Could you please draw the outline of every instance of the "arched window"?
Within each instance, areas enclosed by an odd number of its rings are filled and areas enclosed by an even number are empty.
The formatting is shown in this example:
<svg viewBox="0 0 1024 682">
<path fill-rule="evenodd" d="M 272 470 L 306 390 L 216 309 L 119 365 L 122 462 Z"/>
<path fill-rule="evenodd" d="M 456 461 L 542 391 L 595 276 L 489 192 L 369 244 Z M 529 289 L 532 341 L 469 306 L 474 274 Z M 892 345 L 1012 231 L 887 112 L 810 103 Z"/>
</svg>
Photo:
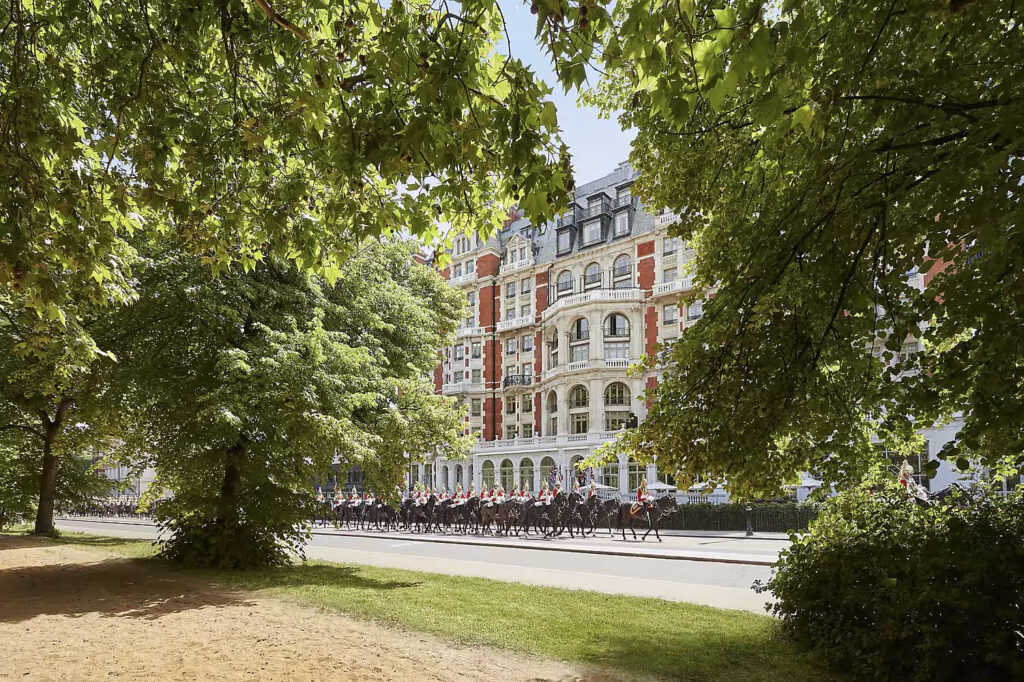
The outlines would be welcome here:
<svg viewBox="0 0 1024 682">
<path fill-rule="evenodd" d="M 441 475 L 440 488 L 447 488 L 449 479 L 449 467 L 445 464 L 441 469 Z"/>
<path fill-rule="evenodd" d="M 607 386 L 604 393 L 604 404 L 607 406 L 628 406 L 630 402 L 630 392 L 627 386 L 620 382 L 615 382 Z"/>
<path fill-rule="evenodd" d="M 547 434 L 549 436 L 555 436 L 558 432 L 558 418 L 557 414 L 558 408 L 557 399 L 557 395 L 555 391 L 550 391 L 548 395 L 547 407 L 548 411 Z"/>
<path fill-rule="evenodd" d="M 613 278 L 628 277 L 632 271 L 632 262 L 630 257 L 626 254 L 622 254 L 615 259 L 613 266 Z"/>
<path fill-rule="evenodd" d="M 481 469 L 482 477 L 482 486 L 490 488 L 489 487 L 493 486 L 494 480 L 494 465 L 492 461 L 486 460 L 483 464 Z"/>
<path fill-rule="evenodd" d="M 573 280 L 572 273 L 568 270 L 564 270 L 558 275 L 557 282 L 557 292 L 560 294 L 571 292 L 573 287 Z"/>
<path fill-rule="evenodd" d="M 584 341 L 589 339 L 589 321 L 585 318 L 580 317 L 572 324 L 571 338 L 571 342 Z"/>
<path fill-rule="evenodd" d="M 589 406 L 589 395 L 585 386 L 581 385 L 577 385 L 572 388 L 569 395 L 569 409 L 585 408 Z"/>
<path fill-rule="evenodd" d="M 556 367 L 559 361 L 558 352 L 558 332 L 557 328 L 552 330 L 552 334 L 548 343 L 549 355 L 549 368 Z"/>
<path fill-rule="evenodd" d="M 569 476 L 567 476 L 567 482 L 571 490 L 571 481 L 578 481 L 581 486 L 587 485 L 588 481 L 587 478 L 586 469 L 581 470 L 579 466 L 584 459 L 584 457 L 580 455 L 576 455 L 571 458 L 570 463 Z"/>
<path fill-rule="evenodd" d="M 540 476 L 541 484 L 546 481 L 551 485 L 551 473 L 555 468 L 555 462 L 550 456 L 546 456 L 541 460 L 540 469 Z"/>
<path fill-rule="evenodd" d="M 629 322 L 627 317 L 620 313 L 612 313 L 605 318 L 604 333 L 605 337 L 624 338 L 629 338 Z"/>
<path fill-rule="evenodd" d="M 514 483 L 514 469 L 513 464 L 510 459 L 506 459 L 501 462 L 500 469 L 500 478 L 501 486 L 507 491 L 513 487 Z"/>
<path fill-rule="evenodd" d="M 525 458 L 520 461 L 519 476 L 519 484 L 522 486 L 529 486 L 531 490 L 534 488 L 534 466 L 532 460 L 529 458 Z"/>
<path fill-rule="evenodd" d="M 601 275 L 599 263 L 594 262 L 589 264 L 585 269 L 584 278 L 584 288 L 588 289 L 600 286 L 601 280 Z"/>
</svg>

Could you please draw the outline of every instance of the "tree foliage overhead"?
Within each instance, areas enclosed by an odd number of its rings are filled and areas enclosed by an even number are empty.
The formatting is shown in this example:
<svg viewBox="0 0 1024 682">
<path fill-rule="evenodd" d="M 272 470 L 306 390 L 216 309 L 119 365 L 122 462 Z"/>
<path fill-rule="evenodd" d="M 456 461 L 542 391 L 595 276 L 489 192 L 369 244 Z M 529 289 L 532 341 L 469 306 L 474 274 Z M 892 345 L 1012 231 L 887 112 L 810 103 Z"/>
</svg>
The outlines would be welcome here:
<svg viewBox="0 0 1024 682">
<path fill-rule="evenodd" d="M 249 269 L 272 254 L 331 278 L 363 239 L 405 230 L 428 239 L 437 238 L 439 221 L 461 231 L 499 225 L 503 209 L 515 201 L 536 219 L 554 214 L 572 184 L 566 149 L 558 139 L 554 105 L 544 100 L 548 91 L 521 62 L 495 50 L 506 42 L 499 7 L 485 0 L 451 6 L 423 1 L 223 0 L 216 2 L 117 0 L 85 3 L 15 0 L 0 8 L 0 287 L 18 291 L 16 303 L 70 325 L 68 300 L 122 302 L 132 296 L 127 236 L 137 229 L 166 233 L 218 272 L 236 262 Z"/>
<path fill-rule="evenodd" d="M 407 243 L 373 244 L 344 264 L 334 285 L 273 258 L 248 273 L 230 272 L 213 280 L 193 255 L 159 254 L 143 269 L 139 302 L 122 310 L 122 327 L 138 330 L 119 363 L 131 380 L 124 404 L 137 466 L 152 465 L 157 471 L 156 486 L 173 494 L 159 505 L 159 517 L 171 531 L 164 554 L 186 562 L 237 567 L 287 560 L 286 548 L 299 549 L 311 510 L 313 482 L 331 472 L 333 463 L 363 466 L 369 485 L 389 494 L 408 466 L 404 455 L 444 454 L 458 458 L 468 448 L 454 400 L 434 394 L 426 372 L 436 363 L 436 351 L 452 334 L 465 304 L 463 294 L 448 287 L 434 270 L 413 263 Z"/>
<path fill-rule="evenodd" d="M 651 205 L 668 207 L 683 216 L 675 232 L 694 244 L 696 283 L 715 290 L 700 321 L 673 346 L 649 418 L 626 445 L 686 475 L 724 477 L 738 494 L 765 494 L 800 470 L 817 470 L 829 481 L 853 480 L 866 471 L 873 433 L 904 442 L 914 428 L 963 414 L 963 429 L 940 453 L 965 465 L 967 456 L 988 463 L 1024 452 L 1024 356 L 1018 341 L 1024 333 L 1024 239 L 1019 188 L 1024 171 L 1024 9 L 1010 0 L 967 2 L 934 0 L 733 2 L 622 0 L 613 6 L 540 0 L 537 27 L 571 82 L 578 82 L 584 60 L 595 59 L 606 74 L 589 97 L 638 131 L 631 160 L 641 172 L 638 191 Z M 922 292 L 908 284 L 908 273 L 936 275 Z M 909 357 L 898 356 L 905 342 L 921 336 L 924 350 Z"/>
</svg>

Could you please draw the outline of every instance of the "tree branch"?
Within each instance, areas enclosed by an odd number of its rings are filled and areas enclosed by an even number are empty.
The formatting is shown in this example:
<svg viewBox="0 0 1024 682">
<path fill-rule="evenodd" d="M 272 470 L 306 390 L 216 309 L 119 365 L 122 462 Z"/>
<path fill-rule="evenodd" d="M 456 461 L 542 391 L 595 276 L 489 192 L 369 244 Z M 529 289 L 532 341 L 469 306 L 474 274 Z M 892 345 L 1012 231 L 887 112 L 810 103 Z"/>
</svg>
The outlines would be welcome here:
<svg viewBox="0 0 1024 682">
<path fill-rule="evenodd" d="M 256 3 L 266 16 L 281 27 L 289 31 L 301 40 L 304 41 L 308 39 L 308 35 L 306 31 L 290 22 L 274 10 L 266 0 L 255 0 Z"/>
</svg>

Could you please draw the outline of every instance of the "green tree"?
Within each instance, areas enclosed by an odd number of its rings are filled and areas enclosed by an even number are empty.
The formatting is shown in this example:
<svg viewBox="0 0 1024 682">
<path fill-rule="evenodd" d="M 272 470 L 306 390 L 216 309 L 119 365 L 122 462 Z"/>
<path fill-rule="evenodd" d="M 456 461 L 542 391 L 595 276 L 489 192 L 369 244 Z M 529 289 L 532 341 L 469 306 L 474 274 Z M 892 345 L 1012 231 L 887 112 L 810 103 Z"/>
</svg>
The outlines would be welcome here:
<svg viewBox="0 0 1024 682">
<path fill-rule="evenodd" d="M 572 182 L 566 149 L 558 140 L 554 105 L 544 99 L 549 90 L 520 62 L 496 51 L 505 41 L 501 11 L 494 2 L 468 2 L 456 8 L 417 0 L 399 2 L 304 0 L 220 0 L 210 3 L 119 0 L 79 3 L 12 1 L 0 9 L 0 287 L 21 292 L 18 302 L 49 318 L 74 325 L 73 300 L 125 300 L 133 287 L 120 255 L 133 231 L 171 235 L 179 246 L 202 256 L 216 273 L 236 262 L 249 269 L 272 253 L 331 278 L 364 239 L 403 231 L 432 240 L 458 231 L 488 230 L 500 224 L 504 209 L 516 200 L 533 217 L 549 216 L 563 203 Z M 439 223 L 452 226 L 441 236 Z"/>
<path fill-rule="evenodd" d="M 71 457 L 97 449 L 110 449 L 114 442 L 118 413 L 102 406 L 109 399 L 111 372 L 114 356 L 109 349 L 115 347 L 123 332 L 105 326 L 111 312 L 110 306 L 89 301 L 68 303 L 64 310 L 73 310 L 71 323 L 67 324 L 41 317 L 18 301 L 19 293 L 11 296 L 0 293 L 0 447 L 12 447 L 15 467 L 36 466 L 30 491 L 38 500 L 32 505 L 36 513 L 35 533 L 52 533 L 54 504 L 60 499 L 62 465 L 69 462 Z M 102 351 L 97 344 L 97 337 L 107 349 Z"/>
<path fill-rule="evenodd" d="M 969 457 L 987 466 L 1009 453 L 1020 467 L 1024 450 L 1024 358 L 1019 340 L 1024 332 L 1024 241 L 1020 187 L 1024 166 L 1024 9 L 1011 1 L 886 0 L 882 2 L 645 2 L 622 0 L 611 10 L 589 3 L 538 2 L 539 28 L 562 66 L 571 69 L 591 52 L 606 74 L 589 97 L 638 131 L 631 162 L 642 172 L 638 190 L 651 206 L 667 207 L 682 216 L 674 232 L 694 245 L 696 283 L 706 291 L 703 317 L 661 358 L 669 367 L 646 422 L 623 445 L 689 477 L 711 474 L 740 495 L 770 494 L 801 470 L 819 471 L 828 482 L 857 481 L 873 460 L 872 435 L 907 443 L 916 426 L 933 424 L 961 411 L 964 428 L 939 454 L 967 467 Z M 907 281 L 912 273 L 928 273 L 928 286 L 921 292 Z M 922 351 L 901 355 L 906 343 L 921 339 Z"/>
<path fill-rule="evenodd" d="M 330 472 L 333 462 L 363 465 L 371 486 L 390 493 L 405 469 L 404 451 L 417 456 L 437 452 L 456 456 L 468 447 L 454 400 L 434 395 L 426 375 L 436 362 L 436 351 L 452 334 L 466 302 L 460 292 L 448 288 L 437 273 L 412 261 L 412 247 L 406 243 L 373 243 L 347 261 L 333 286 L 285 261 L 271 259 L 247 273 L 235 269 L 211 280 L 195 256 L 162 253 L 140 275 L 140 300 L 122 310 L 124 326 L 141 330 L 121 356 L 120 368 L 133 379 L 126 403 L 131 415 L 130 443 L 137 457 L 157 468 L 157 485 L 173 495 L 160 503 L 158 519 L 170 532 L 162 548 L 165 555 L 187 563 L 239 567 L 287 561 L 289 549 L 299 551 L 307 529 L 313 480 Z"/>
</svg>

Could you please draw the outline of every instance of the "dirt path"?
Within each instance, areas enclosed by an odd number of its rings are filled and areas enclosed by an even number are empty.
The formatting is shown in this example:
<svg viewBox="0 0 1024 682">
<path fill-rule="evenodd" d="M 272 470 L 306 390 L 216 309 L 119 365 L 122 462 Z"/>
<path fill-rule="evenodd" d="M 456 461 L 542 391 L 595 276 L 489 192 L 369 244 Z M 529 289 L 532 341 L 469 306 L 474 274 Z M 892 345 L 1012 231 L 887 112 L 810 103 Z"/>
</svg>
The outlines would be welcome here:
<svg viewBox="0 0 1024 682">
<path fill-rule="evenodd" d="M 227 591 L 167 569 L 64 545 L 43 545 L 35 540 L 0 536 L 0 680 L 241 680 L 316 680 L 320 682 L 351 682 L 357 680 L 399 680 L 406 682 L 441 680 L 611 680 L 603 674 L 554 661 L 486 648 L 458 647 L 428 635 L 403 632 L 263 596 Z"/>
</svg>

